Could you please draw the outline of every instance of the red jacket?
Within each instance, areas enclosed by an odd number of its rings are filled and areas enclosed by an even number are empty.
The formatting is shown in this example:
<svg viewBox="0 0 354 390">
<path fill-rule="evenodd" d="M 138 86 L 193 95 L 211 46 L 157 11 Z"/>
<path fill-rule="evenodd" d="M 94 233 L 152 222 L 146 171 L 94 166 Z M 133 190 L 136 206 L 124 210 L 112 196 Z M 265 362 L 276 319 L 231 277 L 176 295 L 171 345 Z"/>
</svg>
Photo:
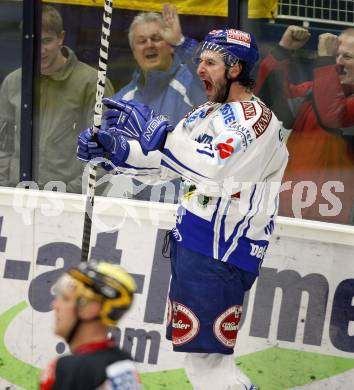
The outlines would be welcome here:
<svg viewBox="0 0 354 390">
<path fill-rule="evenodd" d="M 293 130 L 288 140 L 287 145 L 289 152 L 289 162 L 283 178 L 283 191 L 280 195 L 280 215 L 338 223 L 353 224 L 354 184 L 354 129 L 347 128 L 354 125 L 354 85 L 345 86 L 341 85 L 333 59 L 329 57 L 318 58 L 314 72 L 314 80 L 296 85 L 288 82 L 289 51 L 278 47 L 263 60 L 260 66 L 255 94 L 262 94 L 262 89 L 271 73 L 275 71 L 280 71 L 282 75 L 281 85 L 273 85 L 274 89 L 282 90 L 283 99 L 301 101 L 293 126 Z M 281 120 L 282 112 L 275 112 Z M 349 132 L 353 136 L 346 136 Z"/>
</svg>

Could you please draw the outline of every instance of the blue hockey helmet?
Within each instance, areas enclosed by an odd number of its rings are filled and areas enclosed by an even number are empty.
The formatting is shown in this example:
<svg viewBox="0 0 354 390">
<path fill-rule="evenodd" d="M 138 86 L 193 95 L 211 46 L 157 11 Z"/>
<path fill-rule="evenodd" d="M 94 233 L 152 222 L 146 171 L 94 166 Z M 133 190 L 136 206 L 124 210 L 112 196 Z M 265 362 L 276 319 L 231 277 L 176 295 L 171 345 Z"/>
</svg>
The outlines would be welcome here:
<svg viewBox="0 0 354 390">
<path fill-rule="evenodd" d="M 224 30 L 213 30 L 206 35 L 203 41 L 197 50 L 196 54 L 197 60 L 205 49 L 206 50 L 214 51 L 222 55 L 224 61 L 226 66 L 230 67 L 236 64 L 239 60 L 243 61 L 246 65 L 248 72 L 252 69 L 255 64 L 259 59 L 259 55 L 256 41 L 253 35 L 249 33 L 235 29 L 228 29 Z"/>
</svg>

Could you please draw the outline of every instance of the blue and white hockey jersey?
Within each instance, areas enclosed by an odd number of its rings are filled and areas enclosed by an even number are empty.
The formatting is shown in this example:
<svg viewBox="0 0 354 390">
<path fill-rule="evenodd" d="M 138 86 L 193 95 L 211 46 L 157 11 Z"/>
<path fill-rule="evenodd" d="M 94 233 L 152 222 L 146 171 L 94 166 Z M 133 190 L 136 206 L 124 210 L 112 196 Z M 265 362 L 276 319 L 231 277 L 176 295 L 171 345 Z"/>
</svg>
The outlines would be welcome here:
<svg viewBox="0 0 354 390">
<path fill-rule="evenodd" d="M 279 187 L 288 159 L 288 153 L 283 140 L 281 125 L 273 112 L 255 97 L 248 101 L 225 103 L 206 103 L 187 115 L 167 137 L 163 152 L 154 152 L 145 157 L 142 153 L 139 144 L 135 141 L 130 141 L 131 148 L 126 167 L 126 173 L 138 174 L 140 180 L 148 184 L 158 183 L 180 176 L 184 177 L 185 194 L 179 208 L 173 235 L 180 245 L 227 263 L 228 262 L 250 272 L 257 273 L 266 251 L 274 225 L 274 220 L 277 213 Z"/>
</svg>

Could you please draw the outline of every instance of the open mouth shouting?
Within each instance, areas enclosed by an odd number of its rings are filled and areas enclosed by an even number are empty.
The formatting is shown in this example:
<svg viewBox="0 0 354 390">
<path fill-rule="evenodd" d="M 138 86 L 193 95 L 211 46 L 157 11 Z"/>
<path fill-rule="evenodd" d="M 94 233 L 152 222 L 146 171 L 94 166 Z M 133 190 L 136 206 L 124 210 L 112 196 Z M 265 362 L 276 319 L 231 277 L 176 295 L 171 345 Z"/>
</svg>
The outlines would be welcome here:
<svg viewBox="0 0 354 390">
<path fill-rule="evenodd" d="M 213 93 L 215 89 L 215 85 L 210 81 L 206 79 L 202 79 L 203 84 L 204 82 L 205 92 L 207 96 L 211 96 Z"/>
</svg>

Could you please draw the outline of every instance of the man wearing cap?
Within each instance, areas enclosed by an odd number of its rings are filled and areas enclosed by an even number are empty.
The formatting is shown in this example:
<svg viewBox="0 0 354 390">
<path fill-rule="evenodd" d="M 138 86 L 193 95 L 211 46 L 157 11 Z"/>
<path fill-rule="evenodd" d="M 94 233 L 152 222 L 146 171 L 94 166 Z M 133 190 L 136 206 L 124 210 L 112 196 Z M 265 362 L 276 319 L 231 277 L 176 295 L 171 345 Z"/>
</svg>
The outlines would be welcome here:
<svg viewBox="0 0 354 390">
<path fill-rule="evenodd" d="M 121 389 L 142 390 L 140 380 L 130 356 L 117 348 L 115 341 L 107 338 L 108 326 L 114 326 L 130 307 L 133 300 L 133 294 L 136 289 L 134 279 L 124 270 L 116 265 L 102 261 L 98 262 L 82 263 L 77 267 L 70 269 L 60 278 L 55 287 L 56 296 L 52 304 L 55 316 L 55 322 L 54 329 L 56 334 L 64 339 L 68 344 L 72 353 L 54 360 L 41 375 L 39 390 L 74 390 Z"/>
<path fill-rule="evenodd" d="M 198 66 L 197 72 L 204 84 L 208 102 L 188 114 L 173 128 L 164 116 L 158 115 L 146 106 L 130 101 L 105 99 L 104 103 L 109 108 L 105 114 L 106 126 L 99 131 L 96 143 L 89 128 L 80 134 L 78 144 L 78 158 L 87 161 L 104 153 L 108 156 L 103 168 L 128 174 L 144 173 L 150 183 L 181 176 L 184 180 L 185 195 L 178 209 L 175 229 L 171 231 L 171 259 L 172 277 L 170 287 L 166 337 L 172 341 L 174 352 L 186 352 L 185 369 L 194 389 L 235 390 L 255 389 L 247 377 L 242 377 L 235 364 L 233 354 L 240 322 L 245 291 L 250 289 L 258 275 L 273 229 L 278 206 L 278 190 L 288 158 L 280 123 L 270 109 L 252 94 L 253 81 L 249 73 L 258 59 L 258 50 L 254 37 L 249 33 L 233 29 L 211 31 L 199 46 L 195 56 Z"/>
</svg>

